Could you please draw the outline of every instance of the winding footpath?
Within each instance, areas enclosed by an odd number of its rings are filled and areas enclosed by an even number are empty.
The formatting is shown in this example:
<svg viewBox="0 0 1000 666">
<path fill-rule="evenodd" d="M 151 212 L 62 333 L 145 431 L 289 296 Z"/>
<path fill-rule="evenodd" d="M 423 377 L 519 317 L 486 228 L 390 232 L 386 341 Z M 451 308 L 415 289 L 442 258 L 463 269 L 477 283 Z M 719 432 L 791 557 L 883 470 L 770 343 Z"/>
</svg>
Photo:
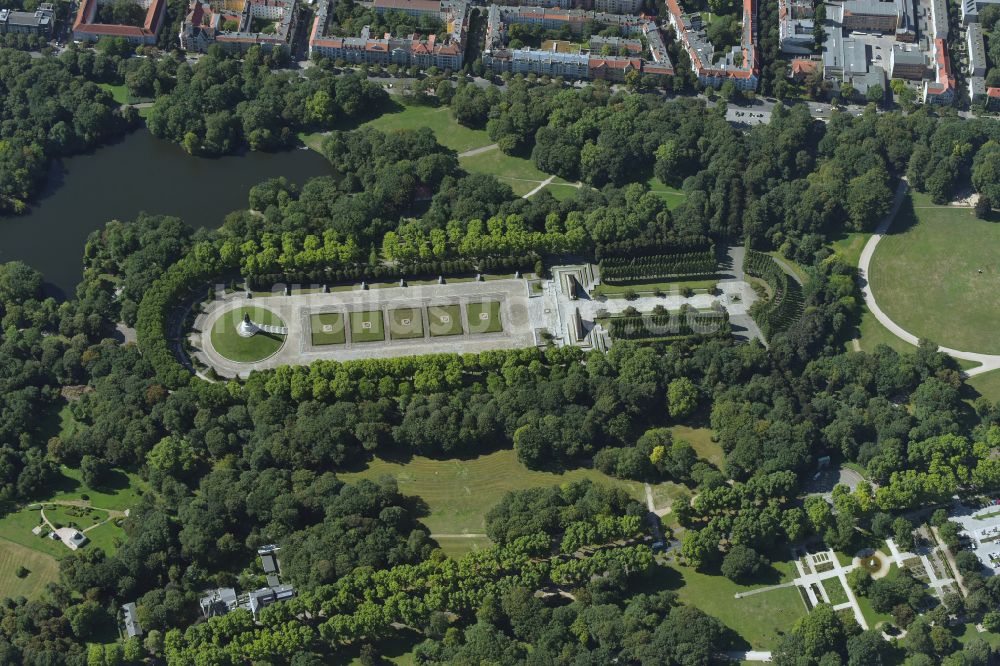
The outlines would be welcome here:
<svg viewBox="0 0 1000 666">
<path fill-rule="evenodd" d="M 871 260 L 877 246 L 890 227 L 907 193 L 908 183 L 902 179 L 897 189 L 893 206 L 864 247 L 859 260 L 858 273 L 862 283 L 862 292 L 865 303 L 870 311 L 882 325 L 898 337 L 915 346 L 919 345 L 919 338 L 895 323 L 879 306 L 875 300 L 868 276 Z M 964 374 L 969 377 L 995 370 L 1000 369 L 1000 355 L 970 352 L 939 346 L 938 350 L 954 358 L 979 363 L 980 366 L 967 370 Z"/>
</svg>

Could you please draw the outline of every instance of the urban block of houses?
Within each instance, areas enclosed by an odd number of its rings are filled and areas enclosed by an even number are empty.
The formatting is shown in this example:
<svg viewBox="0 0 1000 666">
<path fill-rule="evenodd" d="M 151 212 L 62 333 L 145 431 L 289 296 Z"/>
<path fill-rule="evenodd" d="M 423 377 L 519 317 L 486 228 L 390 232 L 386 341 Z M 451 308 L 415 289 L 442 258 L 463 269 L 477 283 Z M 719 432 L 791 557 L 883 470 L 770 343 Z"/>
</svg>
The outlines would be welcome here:
<svg viewBox="0 0 1000 666">
<path fill-rule="evenodd" d="M 629 72 L 655 76 L 672 76 L 674 72 L 662 34 L 654 21 L 647 17 L 586 10 L 508 5 L 490 5 L 488 12 L 485 45 L 482 56 L 483 64 L 495 73 L 533 74 L 552 76 L 561 76 L 568 79 L 623 81 Z M 511 48 L 508 27 L 514 24 L 537 25 L 547 30 L 560 30 L 567 26 L 573 35 L 580 35 L 589 21 L 595 24 L 617 27 L 625 38 L 591 37 L 587 47 L 575 52 L 563 52 L 556 41 L 548 49 Z M 649 52 L 649 58 L 643 57 L 641 37 L 645 39 Z M 618 54 L 621 46 L 628 54 Z"/>
<path fill-rule="evenodd" d="M 759 80 L 759 64 L 757 50 L 757 11 L 756 0 L 743 0 L 743 9 L 741 42 L 725 53 L 721 61 L 715 62 L 716 48 L 708 39 L 699 15 L 685 14 L 676 0 L 666 0 L 670 23 L 689 58 L 692 69 L 703 86 L 721 87 L 726 81 L 732 81 L 739 90 L 756 90 Z"/>
<path fill-rule="evenodd" d="M 375 0 L 374 7 L 377 12 L 401 11 L 413 17 L 431 13 L 430 8 L 447 26 L 447 38 L 441 41 L 433 34 L 425 38 L 417 35 L 395 36 L 386 33 L 380 37 L 372 35 L 370 27 L 365 25 L 359 37 L 325 36 L 335 0 L 320 2 L 314 19 L 309 41 L 309 55 L 321 55 L 331 59 L 340 59 L 353 64 L 397 65 L 407 67 L 415 66 L 424 69 L 433 66 L 443 69 L 459 70 L 463 64 L 469 18 L 468 3 L 464 0 L 446 0 L 440 3 L 427 0 Z"/>
<path fill-rule="evenodd" d="M 0 9 L 0 34 L 26 34 L 48 38 L 52 35 L 54 20 L 54 6 L 50 3 L 41 3 L 34 12 L 26 12 L 9 9 Z"/>
<path fill-rule="evenodd" d="M 131 0 L 147 11 L 142 26 L 97 23 L 99 9 L 113 0 L 81 0 L 72 31 L 74 40 L 83 41 L 96 41 L 104 37 L 123 38 L 132 44 L 141 45 L 155 45 L 157 34 L 163 22 L 167 4 L 167 0 Z"/>
<path fill-rule="evenodd" d="M 811 0 L 778 0 L 779 37 L 782 53 L 802 55 L 811 53 L 814 43 L 814 7 Z"/>
<path fill-rule="evenodd" d="M 193 0 L 189 12 L 183 21 L 179 35 L 181 48 L 189 51 L 206 52 L 213 43 L 230 52 L 244 52 L 252 46 L 260 46 L 265 52 L 281 46 L 291 48 L 295 31 L 298 9 L 296 0 L 245 0 L 241 11 L 237 13 L 213 6 L 211 2 L 202 0 Z"/>
<path fill-rule="evenodd" d="M 844 0 L 826 3 L 826 19 L 823 24 L 824 36 L 822 59 L 823 77 L 839 85 L 850 84 L 858 93 L 865 94 L 875 85 L 886 92 L 888 78 L 922 82 L 924 103 L 948 104 L 953 100 L 955 83 L 946 43 L 949 31 L 946 0 L 930 0 L 926 35 L 918 35 L 918 7 L 913 0 Z"/>
<path fill-rule="evenodd" d="M 949 28 L 946 0 L 931 0 L 931 28 L 933 32 L 932 55 L 932 68 L 933 80 L 925 82 L 923 98 L 924 103 L 937 104 L 950 104 L 954 101 L 956 82 L 952 71 L 947 43 Z"/>
<path fill-rule="evenodd" d="M 642 0 L 518 0 L 514 0 L 504 3 L 510 5 L 525 5 L 548 8 L 577 9 L 617 14 L 638 14 L 643 5 Z"/>
<path fill-rule="evenodd" d="M 221 616 L 240 608 L 248 610 L 256 620 L 260 610 L 270 605 L 290 599 L 296 595 L 294 586 L 280 583 L 280 564 L 276 553 L 281 549 L 275 545 L 266 545 L 257 550 L 267 582 L 267 586 L 246 593 L 238 594 L 234 588 L 226 587 L 209 590 L 198 602 L 204 618 Z"/>
</svg>

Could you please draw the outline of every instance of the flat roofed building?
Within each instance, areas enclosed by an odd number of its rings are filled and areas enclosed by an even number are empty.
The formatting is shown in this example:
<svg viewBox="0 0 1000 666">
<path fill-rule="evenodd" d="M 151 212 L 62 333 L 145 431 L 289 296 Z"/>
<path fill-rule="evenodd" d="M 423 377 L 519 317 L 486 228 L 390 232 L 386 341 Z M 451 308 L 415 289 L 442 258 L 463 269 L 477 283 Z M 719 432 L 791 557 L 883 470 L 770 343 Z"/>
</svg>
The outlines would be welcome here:
<svg viewBox="0 0 1000 666">
<path fill-rule="evenodd" d="M 969 71 L 970 76 L 979 77 L 985 76 L 987 69 L 987 62 L 984 37 L 981 25 L 978 23 L 972 23 L 967 28 L 967 32 Z"/>
<path fill-rule="evenodd" d="M 890 73 L 892 78 L 896 78 L 912 80 L 921 80 L 927 75 L 927 65 L 925 55 L 917 48 L 905 48 L 900 45 L 893 45 L 890 56 Z"/>
<path fill-rule="evenodd" d="M 593 9 L 599 12 L 603 12 L 621 14 L 638 14 L 642 6 L 642 0 L 593 0 Z"/>
<path fill-rule="evenodd" d="M 973 76 L 969 76 L 969 90 L 970 100 L 973 105 L 986 103 L 986 89 L 984 77 Z"/>
<path fill-rule="evenodd" d="M 434 0 L 374 0 L 373 7 L 377 13 L 382 14 L 391 11 L 398 11 L 414 17 L 418 17 L 425 14 L 431 14 L 435 15 L 441 13 L 441 2 Z"/>
<path fill-rule="evenodd" d="M 0 9 L 0 34 L 29 34 L 47 38 L 51 36 L 54 22 L 54 6 L 50 3 L 41 3 L 34 12 L 25 12 L 8 9 Z"/>
<path fill-rule="evenodd" d="M 230 587 L 224 587 L 210 590 L 200 599 L 199 603 L 203 617 L 208 618 L 227 614 L 238 607 L 238 598 L 235 589 Z"/>
</svg>

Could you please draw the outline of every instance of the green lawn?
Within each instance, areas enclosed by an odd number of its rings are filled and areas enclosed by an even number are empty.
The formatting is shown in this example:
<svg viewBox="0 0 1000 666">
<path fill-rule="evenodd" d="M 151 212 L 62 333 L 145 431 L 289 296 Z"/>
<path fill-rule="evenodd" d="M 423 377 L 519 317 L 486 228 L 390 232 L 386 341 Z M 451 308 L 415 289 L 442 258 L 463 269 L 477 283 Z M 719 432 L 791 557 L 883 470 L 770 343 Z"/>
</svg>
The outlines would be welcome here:
<svg viewBox="0 0 1000 666">
<path fill-rule="evenodd" d="M 855 594 L 858 604 L 864 618 L 870 629 L 875 628 L 879 623 L 884 622 L 892 624 L 892 619 L 891 615 L 877 612 L 872 608 L 870 600 L 866 597 Z"/>
<path fill-rule="evenodd" d="M 849 601 L 843 586 L 838 578 L 830 578 L 822 581 L 822 583 L 830 600 L 831 606 L 836 606 Z"/>
<path fill-rule="evenodd" d="M 952 629 L 953 634 L 958 642 L 963 646 L 975 639 L 980 639 L 986 641 L 993 649 L 1000 648 L 1000 634 L 989 632 L 978 632 L 974 624 L 964 624 Z"/>
<path fill-rule="evenodd" d="M 461 335 L 463 331 L 461 319 L 461 309 L 459 305 L 455 305 L 431 306 L 427 307 L 430 335 L 435 337 L 440 336 Z"/>
<path fill-rule="evenodd" d="M 995 334 L 1000 327 L 1000 308 L 995 306 L 1000 286 L 1000 268 L 996 248 L 1000 246 L 1000 227 L 994 223 L 975 219 L 970 209 L 933 205 L 926 195 L 914 194 L 904 202 L 895 223 L 895 231 L 882 240 L 875 252 L 870 271 L 872 288 L 880 306 L 896 323 L 919 337 L 929 338 L 942 345 L 968 351 L 1000 353 L 1000 338 Z"/>
<path fill-rule="evenodd" d="M 500 314 L 500 303 L 497 301 L 486 301 L 482 302 L 471 302 L 466 305 L 467 315 L 467 325 L 469 332 L 475 334 L 492 333 L 499 332 L 503 330 Z"/>
<path fill-rule="evenodd" d="M 48 583 L 58 581 L 59 575 L 58 561 L 53 557 L 0 538 L 0 598 L 15 598 L 21 596 L 31 599 L 39 597 Z M 22 565 L 30 571 L 25 578 L 18 578 L 15 573 Z"/>
<path fill-rule="evenodd" d="M 685 425 L 677 425 L 670 428 L 675 440 L 683 439 L 690 443 L 695 450 L 699 457 L 721 469 L 724 463 L 724 453 L 720 445 L 712 440 L 712 432 L 710 428 L 698 427 L 692 427 Z"/>
<path fill-rule="evenodd" d="M 238 362 L 254 362 L 268 358 L 280 349 L 285 340 L 285 336 L 267 333 L 261 331 L 248 338 L 241 337 L 236 330 L 245 314 L 249 314 L 252 321 L 258 324 L 283 326 L 284 322 L 274 313 L 267 309 L 255 306 L 245 306 L 233 310 L 220 317 L 212 327 L 210 338 L 215 351 L 227 359 Z"/>
<path fill-rule="evenodd" d="M 865 305 L 862 305 L 862 311 L 858 339 L 862 351 L 872 353 L 877 345 L 884 344 L 901 353 L 914 353 L 916 347 L 898 337 L 881 324 Z M 848 341 L 847 350 L 854 350 L 852 341 Z"/>
<path fill-rule="evenodd" d="M 389 311 L 389 329 L 391 339 L 411 339 L 424 337 L 422 314 L 422 308 L 402 308 Z"/>
<path fill-rule="evenodd" d="M 835 255 L 847 264 L 851 266 L 857 267 L 860 260 L 860 255 L 871 234 L 867 233 L 853 232 L 855 233 L 847 233 L 841 238 L 833 242 L 831 245 Z"/>
<path fill-rule="evenodd" d="M 344 344 L 346 340 L 346 335 L 344 318 L 342 313 L 323 313 L 310 315 L 311 335 L 311 341 L 313 346 L 337 344 Z"/>
<path fill-rule="evenodd" d="M 353 342 L 364 342 L 383 341 L 385 338 L 383 315 L 381 310 L 371 310 L 350 312 L 351 338 Z"/>
<path fill-rule="evenodd" d="M 115 102 L 121 105 L 129 104 L 132 102 L 131 95 L 124 84 L 116 85 L 108 83 L 97 83 L 98 87 L 110 92 Z"/>
<path fill-rule="evenodd" d="M 588 479 L 624 488 L 634 498 L 644 502 L 644 489 L 642 483 L 617 480 L 593 469 L 577 469 L 556 473 L 528 470 L 518 460 L 514 451 L 509 448 L 467 460 L 438 460 L 415 456 L 404 463 L 387 461 L 377 458 L 368 463 L 363 471 L 338 473 L 339 477 L 349 482 L 363 478 L 374 479 L 386 475 L 396 478 L 402 494 L 420 497 L 426 503 L 429 514 L 421 519 L 433 533 L 456 534 L 470 533 L 480 534 L 485 532 L 485 515 L 508 491 Z M 463 546 L 449 542 L 448 547 L 452 549 Z M 473 544 L 465 544 L 466 550 Z"/>
<path fill-rule="evenodd" d="M 966 383 L 993 402 L 1000 401 L 1000 370 L 996 370 L 975 376 L 967 380 Z"/>
<path fill-rule="evenodd" d="M 94 525 L 108 517 L 105 510 L 123 511 L 139 504 L 142 494 L 148 490 L 148 484 L 136 475 L 113 469 L 107 486 L 100 489 L 90 488 L 82 482 L 79 470 L 62 466 L 60 470 L 62 475 L 52 485 L 52 493 L 37 503 L 18 509 L 10 504 L 3 509 L 8 512 L 0 519 L 0 543 L 13 543 L 50 558 L 60 558 L 70 553 L 69 549 L 58 542 L 34 534 L 30 531 L 41 522 L 40 505 L 44 505 L 46 516 L 50 522 L 66 525 L 75 523 L 80 530 Z M 83 548 L 97 547 L 111 554 L 117 548 L 117 542 L 125 538 L 124 531 L 112 521 L 85 533 L 92 543 Z M 51 504 L 51 502 L 72 502 L 84 505 L 80 508 Z M 3 578 L 0 578 L 1 590 Z"/>
<path fill-rule="evenodd" d="M 679 189 L 664 183 L 654 176 L 645 181 L 651 192 L 656 194 L 665 200 L 669 209 L 675 209 L 687 196 Z"/>
<path fill-rule="evenodd" d="M 373 120 L 365 122 L 362 126 L 376 129 L 385 132 L 403 129 L 418 129 L 426 126 L 433 131 L 439 143 L 460 153 L 493 144 L 486 131 L 468 128 L 454 120 L 448 107 L 439 107 L 403 104 L 397 103 L 394 107 Z"/>
<path fill-rule="evenodd" d="M 522 196 L 534 189 L 550 176 L 537 169 L 530 160 L 514 156 L 506 155 L 498 150 L 494 150 L 459 159 L 461 167 L 471 173 L 481 173 L 492 174 L 511 187 L 517 196 Z M 555 179 L 552 184 L 567 182 L 560 179 Z"/>
<path fill-rule="evenodd" d="M 707 575 L 689 567 L 672 564 L 662 567 L 659 584 L 676 591 L 682 602 L 696 607 L 717 618 L 744 640 L 747 645 L 719 646 L 720 648 L 770 650 L 776 646 L 782 634 L 787 633 L 798 619 L 806 615 L 806 609 L 797 587 L 780 588 L 738 599 L 734 597 L 736 593 L 789 581 L 794 577 L 794 565 L 790 562 L 775 562 L 767 580 L 748 586 L 738 584 L 721 575 Z"/>
</svg>

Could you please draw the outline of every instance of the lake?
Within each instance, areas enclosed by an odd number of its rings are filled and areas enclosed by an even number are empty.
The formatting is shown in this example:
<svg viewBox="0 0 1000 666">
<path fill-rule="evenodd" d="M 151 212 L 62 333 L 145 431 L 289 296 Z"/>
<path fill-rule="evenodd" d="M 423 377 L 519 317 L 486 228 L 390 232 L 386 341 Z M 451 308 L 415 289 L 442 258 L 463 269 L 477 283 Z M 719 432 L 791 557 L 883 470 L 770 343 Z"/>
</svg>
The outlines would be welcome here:
<svg viewBox="0 0 1000 666">
<path fill-rule="evenodd" d="M 247 152 L 243 154 L 211 159 L 188 156 L 179 146 L 154 138 L 146 129 L 139 129 L 114 144 L 96 149 L 93 153 L 66 158 L 54 164 L 47 183 L 27 215 L 0 217 L 0 262 L 22 260 L 43 273 L 47 282 L 48 292 L 58 297 L 73 296 L 82 275 L 82 257 L 87 236 L 111 219 L 132 220 L 140 212 L 178 216 L 192 226 L 219 227 L 228 212 L 246 207 L 250 187 L 268 178 L 283 176 L 300 185 L 311 177 L 332 173 L 329 163 L 313 150 L 294 150 L 278 153 Z"/>
</svg>

